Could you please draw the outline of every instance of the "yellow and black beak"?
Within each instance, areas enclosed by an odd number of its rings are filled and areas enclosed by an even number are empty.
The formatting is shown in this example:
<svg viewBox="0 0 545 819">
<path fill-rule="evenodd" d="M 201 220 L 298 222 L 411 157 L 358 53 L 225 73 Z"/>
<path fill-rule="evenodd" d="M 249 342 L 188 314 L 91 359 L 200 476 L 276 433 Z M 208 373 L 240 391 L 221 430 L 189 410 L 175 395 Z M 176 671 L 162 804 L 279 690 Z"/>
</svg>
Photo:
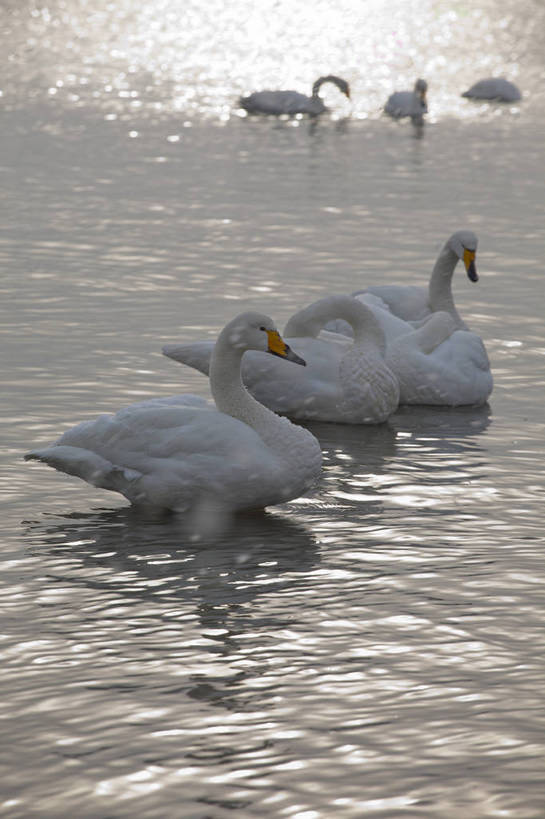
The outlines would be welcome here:
<svg viewBox="0 0 545 819">
<path fill-rule="evenodd" d="M 290 347 L 286 344 L 277 331 L 271 330 L 267 331 L 268 341 L 268 352 L 287 360 L 301 365 L 306 366 L 306 362 L 300 357 L 292 351 Z"/>
<path fill-rule="evenodd" d="M 478 276 L 476 271 L 475 260 L 476 255 L 475 251 L 464 248 L 463 259 L 467 274 L 469 279 L 473 282 L 478 282 Z"/>
</svg>

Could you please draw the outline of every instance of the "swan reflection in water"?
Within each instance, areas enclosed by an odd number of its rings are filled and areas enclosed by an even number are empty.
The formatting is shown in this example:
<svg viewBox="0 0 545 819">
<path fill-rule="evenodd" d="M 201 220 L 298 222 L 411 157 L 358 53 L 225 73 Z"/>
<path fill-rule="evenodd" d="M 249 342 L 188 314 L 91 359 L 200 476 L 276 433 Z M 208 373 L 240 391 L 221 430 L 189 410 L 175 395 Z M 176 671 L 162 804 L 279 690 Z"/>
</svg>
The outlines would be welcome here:
<svg viewBox="0 0 545 819">
<path fill-rule="evenodd" d="M 406 405 L 400 406 L 395 414 L 391 417 L 390 422 L 397 432 L 409 432 L 428 436 L 449 447 L 458 446 L 463 448 L 474 446 L 475 442 L 467 440 L 486 431 L 492 421 L 492 410 L 489 403 L 478 406 L 464 406 L 454 407 L 444 406 Z"/>
<path fill-rule="evenodd" d="M 232 521 L 231 527 L 204 540 L 196 540 L 177 515 L 156 514 L 133 507 L 77 513 L 27 523 L 26 536 L 30 550 L 56 562 L 58 579 L 64 583 L 71 575 L 75 561 L 90 571 L 88 576 L 79 571 L 73 582 L 110 590 L 131 598 L 156 600 L 156 587 L 161 580 L 162 601 L 195 603 L 200 600 L 211 605 L 241 604 L 253 600 L 266 590 L 292 586 L 295 577 L 310 571 L 318 559 L 318 545 L 312 533 L 302 524 L 269 512 L 241 515 Z M 61 577 L 58 572 L 66 564 L 67 574 Z M 100 577 L 94 572 L 100 567 Z"/>
<path fill-rule="evenodd" d="M 326 503 L 350 510 L 343 533 L 343 537 L 352 538 L 352 531 L 363 525 L 378 524 L 389 517 L 387 503 L 393 499 L 398 504 L 402 496 L 417 494 L 423 505 L 435 502 L 434 487 L 442 487 L 442 502 L 456 497 L 469 479 L 478 480 L 486 457 L 486 450 L 478 440 L 492 421 L 491 407 L 487 404 L 479 407 L 458 407 L 404 406 L 399 408 L 386 423 L 372 427 L 308 423 L 308 428 L 320 441 L 323 453 L 323 473 L 319 488 L 319 499 Z M 396 525 L 405 528 L 411 525 L 408 517 L 403 521 L 399 518 Z M 453 460 L 458 466 L 453 470 Z"/>
<path fill-rule="evenodd" d="M 29 552 L 50 568 L 41 582 L 41 594 L 55 601 L 55 612 L 64 644 L 85 642 L 93 671 L 87 687 L 91 699 L 94 692 L 152 688 L 154 697 L 187 697 L 239 712 L 249 695 L 243 681 L 269 671 L 265 658 L 253 655 L 250 664 L 245 653 L 251 631 L 269 632 L 293 626 L 293 598 L 314 582 L 314 571 L 320 560 L 318 542 L 305 526 L 272 513 L 239 516 L 231 531 L 196 545 L 185 535 L 176 516 L 157 518 L 131 507 L 31 521 L 25 529 Z M 193 749 L 201 747 L 211 754 L 216 744 L 211 736 L 194 737 Z"/>
</svg>

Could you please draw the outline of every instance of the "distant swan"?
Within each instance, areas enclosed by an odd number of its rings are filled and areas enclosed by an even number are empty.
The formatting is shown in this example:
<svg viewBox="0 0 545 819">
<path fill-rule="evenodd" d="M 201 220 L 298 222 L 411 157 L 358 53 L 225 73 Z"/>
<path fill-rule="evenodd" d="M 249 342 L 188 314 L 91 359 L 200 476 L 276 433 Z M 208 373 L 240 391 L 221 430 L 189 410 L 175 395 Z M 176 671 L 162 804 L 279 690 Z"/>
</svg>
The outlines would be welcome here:
<svg viewBox="0 0 545 819">
<path fill-rule="evenodd" d="M 297 419 L 356 424 L 382 423 L 398 407 L 399 391 L 397 380 L 384 360 L 385 343 L 384 336 L 371 311 L 352 297 L 332 295 L 321 299 L 295 314 L 286 325 L 283 335 L 304 355 L 307 365 L 299 378 L 293 377 L 295 369 L 257 352 L 246 352 L 242 364 L 242 375 L 245 385 L 258 400 L 275 411 Z M 167 345 L 162 349 L 165 355 L 207 373 L 214 346 L 212 341 Z M 336 318 L 343 319 L 349 323 L 354 336 L 353 340 L 337 334 L 320 333 L 327 321 Z"/>
<path fill-rule="evenodd" d="M 198 396 L 184 395 L 150 400 L 131 405 L 115 414 L 84 422 L 65 432 L 54 445 L 28 453 L 24 458 L 42 461 L 59 470 L 81 478 L 94 486 L 120 492 L 133 504 L 187 512 L 204 502 L 214 502 L 230 510 L 261 508 L 297 497 L 312 486 L 321 471 L 321 448 L 310 432 L 275 414 L 251 397 L 240 379 L 241 358 L 246 350 L 260 350 L 300 364 L 306 363 L 292 352 L 279 335 L 271 319 L 259 313 L 247 312 L 230 321 L 219 335 L 210 366 L 210 384 L 216 407 Z M 293 368 L 304 373 L 302 366 Z"/>
<path fill-rule="evenodd" d="M 458 329 L 455 321 L 449 313 L 439 310 L 429 317 L 422 326 L 392 340 L 388 344 L 386 358 L 388 364 L 397 376 L 400 386 L 400 404 L 423 404 L 448 406 L 479 405 L 485 403 L 493 388 L 493 381 L 488 358 L 483 342 L 475 333 Z"/>
<path fill-rule="evenodd" d="M 380 285 L 370 286 L 353 294 L 356 298 L 363 294 L 368 293 L 383 300 L 385 304 L 392 314 L 406 321 L 420 321 L 436 311 L 447 311 L 452 317 L 459 329 L 468 329 L 455 307 L 451 284 L 453 274 L 458 261 L 462 260 L 469 279 L 473 282 L 478 282 L 475 262 L 478 239 L 472 231 L 462 230 L 452 234 L 443 247 L 434 265 L 428 287 L 395 285 Z"/>
<path fill-rule="evenodd" d="M 426 94 L 427 92 L 427 82 L 422 79 L 418 79 L 415 84 L 413 91 L 404 91 L 394 92 L 388 99 L 384 108 L 385 112 L 394 118 L 410 117 L 416 123 L 422 123 L 424 114 L 428 111 Z"/>
<path fill-rule="evenodd" d="M 240 104 L 248 113 L 255 114 L 259 113 L 277 115 L 285 114 L 290 115 L 302 113 L 314 116 L 324 113 L 327 109 L 319 94 L 319 90 L 324 83 L 331 83 L 337 86 L 341 92 L 350 98 L 350 91 L 348 82 L 334 75 L 319 77 L 312 87 L 312 96 L 309 97 L 296 91 L 288 90 L 280 90 L 274 91 L 266 90 L 252 93 L 247 97 L 240 98 Z"/>
<path fill-rule="evenodd" d="M 514 83 L 502 78 L 489 78 L 477 82 L 460 96 L 469 98 L 495 101 L 513 102 L 521 99 L 521 92 Z"/>
</svg>

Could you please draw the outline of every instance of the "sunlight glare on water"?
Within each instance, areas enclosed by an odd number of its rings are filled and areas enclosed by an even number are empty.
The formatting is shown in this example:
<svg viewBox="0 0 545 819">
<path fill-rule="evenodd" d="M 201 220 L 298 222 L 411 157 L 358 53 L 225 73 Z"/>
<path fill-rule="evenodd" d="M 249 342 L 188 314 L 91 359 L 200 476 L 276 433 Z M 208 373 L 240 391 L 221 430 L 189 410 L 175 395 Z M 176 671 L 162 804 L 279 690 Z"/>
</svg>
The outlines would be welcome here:
<svg viewBox="0 0 545 819">
<path fill-rule="evenodd" d="M 149 117 L 173 114 L 202 115 L 221 121 L 236 112 L 236 96 L 265 88 L 291 88 L 310 94 L 311 85 L 319 75 L 333 73 L 343 76 L 352 84 L 352 105 L 333 92 L 325 93 L 339 113 L 358 118 L 377 118 L 389 93 L 411 87 L 418 76 L 428 79 L 431 116 L 472 116 L 472 109 L 459 95 L 478 78 L 497 74 L 528 85 L 537 80 L 531 57 L 519 44 L 531 40 L 544 24 L 544 7 L 531 3 L 499 14 L 495 0 L 477 3 L 424 0 L 378 0 L 302 3 L 292 0 L 266 3 L 181 0 L 153 0 L 139 5 L 129 0 L 88 2 L 84 0 L 69 0 L 40 5 L 12 4 L 10 54 L 3 90 L 7 105 L 21 105 L 20 82 L 27 80 L 31 97 L 53 96 L 74 107 L 96 104 L 112 115 L 131 112 Z M 17 25 L 30 15 L 30 25 Z"/>
</svg>

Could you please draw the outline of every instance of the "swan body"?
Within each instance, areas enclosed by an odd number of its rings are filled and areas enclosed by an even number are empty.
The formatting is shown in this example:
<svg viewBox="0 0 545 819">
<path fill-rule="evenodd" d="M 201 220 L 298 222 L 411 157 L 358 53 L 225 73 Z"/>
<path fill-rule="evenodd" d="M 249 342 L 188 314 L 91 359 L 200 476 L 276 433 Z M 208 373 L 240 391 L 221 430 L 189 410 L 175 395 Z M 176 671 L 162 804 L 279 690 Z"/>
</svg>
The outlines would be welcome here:
<svg viewBox="0 0 545 819">
<path fill-rule="evenodd" d="M 258 313 L 243 313 L 228 324 L 219 335 L 210 364 L 210 384 L 216 407 L 198 396 L 186 395 L 150 400 L 131 405 L 113 415 L 104 415 L 95 420 L 83 422 L 64 433 L 56 443 L 46 448 L 28 453 L 25 457 L 42 461 L 59 470 L 79 477 L 95 486 L 119 492 L 133 504 L 185 512 L 210 502 L 230 510 L 261 508 L 296 497 L 310 488 L 318 477 L 321 466 L 321 451 L 318 442 L 310 432 L 275 414 L 254 399 L 243 386 L 240 376 L 241 359 L 246 350 L 261 350 L 304 365 L 303 360 L 293 353 L 278 334 L 270 318 Z"/>
<path fill-rule="evenodd" d="M 521 99 L 521 93 L 517 86 L 508 80 L 501 78 L 489 78 L 477 82 L 460 96 L 468 98 L 487 100 L 493 100 L 507 102 L 513 102 Z"/>
<path fill-rule="evenodd" d="M 339 423 L 366 424 L 383 422 L 398 407 L 399 391 L 397 380 L 384 360 L 385 342 L 380 326 L 369 309 L 349 296 L 328 296 L 299 311 L 287 323 L 284 335 L 303 355 L 307 365 L 300 378 L 294 378 L 292 369 L 281 361 L 253 351 L 246 353 L 242 363 L 242 378 L 249 391 L 261 402 L 275 411 L 300 420 L 330 421 Z M 164 354 L 206 373 L 213 351 L 213 342 L 198 342 L 185 345 L 168 345 L 163 348 Z M 350 324 L 354 338 L 321 331 L 329 319 L 340 318 Z"/>
<path fill-rule="evenodd" d="M 254 92 L 247 97 L 240 98 L 240 106 L 251 114 L 292 115 L 300 113 L 315 116 L 324 113 L 327 109 L 319 94 L 319 90 L 324 83 L 328 82 L 336 85 L 343 94 L 350 98 L 349 84 L 344 80 L 333 75 L 322 76 L 314 83 L 310 97 L 296 91 L 286 90 L 278 90 L 274 91 L 268 90 Z"/>
<path fill-rule="evenodd" d="M 463 261 L 468 277 L 472 282 L 478 281 L 475 265 L 475 259 L 478 240 L 473 231 L 463 230 L 452 234 L 440 252 L 432 271 L 428 287 L 392 285 L 380 285 L 368 287 L 364 290 L 358 291 L 352 295 L 359 297 L 364 294 L 370 294 L 381 299 L 392 314 L 405 321 L 418 322 L 426 318 L 432 313 L 438 311 L 449 312 L 459 329 L 468 329 L 455 308 L 451 284 L 454 270 L 459 260 Z"/>
<path fill-rule="evenodd" d="M 422 123 L 424 114 L 428 112 L 426 93 L 427 95 L 427 81 L 418 78 L 412 91 L 401 91 L 391 94 L 384 107 L 385 112 L 394 118 L 410 117 L 416 123 Z"/>
<path fill-rule="evenodd" d="M 487 353 L 480 337 L 470 331 L 458 329 L 455 321 L 449 313 L 438 310 L 422 326 L 389 342 L 386 355 L 387 362 L 400 382 L 400 404 L 423 404 L 449 406 L 478 405 L 485 403 L 493 388 L 493 382 Z"/>
</svg>

